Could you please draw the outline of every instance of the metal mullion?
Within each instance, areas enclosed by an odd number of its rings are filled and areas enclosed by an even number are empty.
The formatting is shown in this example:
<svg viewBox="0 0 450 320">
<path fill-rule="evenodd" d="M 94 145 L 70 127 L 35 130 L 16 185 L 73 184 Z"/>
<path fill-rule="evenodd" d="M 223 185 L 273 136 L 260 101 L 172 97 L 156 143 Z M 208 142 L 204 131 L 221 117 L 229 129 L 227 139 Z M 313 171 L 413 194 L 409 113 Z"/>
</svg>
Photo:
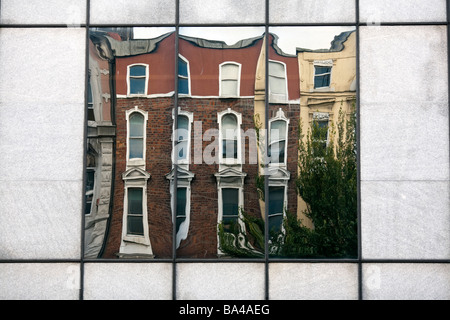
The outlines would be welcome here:
<svg viewBox="0 0 450 320">
<path fill-rule="evenodd" d="M 172 300 L 177 300 L 176 296 L 177 290 L 176 282 L 177 278 L 177 274 L 176 239 L 176 229 L 177 207 L 178 170 L 178 155 L 174 154 L 173 165 L 174 174 L 173 181 L 173 200 L 172 221 Z M 176 131 L 178 127 L 178 93 L 179 95 L 178 87 L 179 75 L 178 71 L 179 59 L 179 0 L 175 0 L 175 51 L 174 64 L 175 62 L 174 71 L 174 127 Z M 173 137 L 177 143 L 179 137 Z"/>
<path fill-rule="evenodd" d="M 268 141 L 269 115 L 269 42 L 270 38 L 269 33 L 270 32 L 269 27 L 269 8 L 269 0 L 266 0 L 265 5 L 265 48 L 264 46 L 265 54 L 265 79 L 264 77 L 265 85 L 264 91 L 265 115 L 265 127 L 266 133 L 264 136 L 265 155 L 264 158 L 267 158 L 268 147 L 269 139 Z M 269 215 L 269 176 L 267 175 L 269 166 L 264 159 L 264 199 L 265 203 L 264 210 L 265 208 L 264 217 L 264 228 L 265 250 L 264 254 L 265 262 L 265 300 L 270 300 L 269 291 L 269 253 L 268 249 L 269 237 L 269 225 L 268 221 Z"/>
<path fill-rule="evenodd" d="M 362 255 L 361 212 L 361 167 L 360 162 L 361 156 L 360 139 L 361 135 L 360 106 L 360 11 L 359 0 L 355 0 L 355 19 L 357 24 L 356 27 L 356 111 L 356 127 L 357 161 L 357 229 L 358 253 L 357 251 L 358 267 L 358 300 L 363 300 L 363 294 L 362 290 L 363 286 L 362 279 Z"/>
<path fill-rule="evenodd" d="M 84 27 L 85 29 L 85 76 L 84 115 L 84 130 L 83 143 L 84 147 L 83 158 L 83 181 L 82 204 L 81 215 L 82 213 L 81 222 L 80 249 L 80 277 L 79 300 L 84 300 L 84 257 L 85 253 L 84 249 L 85 243 L 85 188 L 87 180 L 87 174 L 86 170 L 87 162 L 87 157 L 88 121 L 88 112 L 87 107 L 89 104 L 89 87 L 90 83 L 89 78 L 89 44 L 90 38 L 89 39 L 90 4 L 90 0 L 86 0 L 86 23 Z"/>
</svg>

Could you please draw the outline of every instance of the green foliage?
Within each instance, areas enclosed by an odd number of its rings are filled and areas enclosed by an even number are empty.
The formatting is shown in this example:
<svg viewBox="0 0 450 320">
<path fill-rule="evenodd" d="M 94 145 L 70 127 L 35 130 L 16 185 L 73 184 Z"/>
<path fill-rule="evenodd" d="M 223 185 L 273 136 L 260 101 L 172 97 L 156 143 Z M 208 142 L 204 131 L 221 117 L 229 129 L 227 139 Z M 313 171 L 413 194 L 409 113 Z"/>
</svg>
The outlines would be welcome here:
<svg viewBox="0 0 450 320">
<path fill-rule="evenodd" d="M 317 121 L 313 121 L 312 128 L 307 134 L 307 138 L 304 142 L 300 125 L 299 130 L 299 173 L 296 182 L 297 192 L 308 205 L 305 215 L 313 222 L 314 228 L 310 229 L 305 226 L 297 218 L 296 214 L 286 212 L 282 231 L 276 234 L 269 234 L 269 253 L 274 256 L 290 258 L 353 258 L 357 256 L 357 166 L 356 133 L 356 117 L 352 111 L 348 120 L 347 116 L 341 109 L 339 113 L 339 120 L 329 128 L 319 125 Z M 242 220 L 245 226 L 245 230 L 239 226 L 230 232 L 224 230 L 223 225 L 219 225 L 219 238 L 221 250 L 234 257 L 262 257 L 264 252 L 264 221 L 260 218 L 254 218 L 241 211 Z M 258 178 L 261 186 L 264 182 L 264 177 Z"/>
<path fill-rule="evenodd" d="M 309 236 L 311 240 L 307 242 L 311 245 L 315 255 L 326 257 L 355 257 L 357 250 L 357 169 L 356 138 L 356 118 L 353 111 L 350 115 L 350 119 L 346 120 L 346 115 L 341 109 L 339 113 L 339 120 L 336 127 L 332 126 L 329 131 L 330 137 L 327 147 L 323 142 L 326 136 L 327 128 L 320 128 L 315 120 L 305 143 L 300 139 L 299 148 L 299 175 L 296 182 L 298 193 L 308 205 L 305 215 L 311 219 L 314 225 L 314 229 Z M 286 232 L 286 245 L 291 247 L 295 244 L 300 245 L 299 243 L 290 244 L 288 233 Z M 306 230 L 296 231 L 301 235 L 306 234 Z M 293 222 L 288 219 L 287 224 L 292 227 Z M 305 228 L 298 224 L 300 228 Z"/>
</svg>

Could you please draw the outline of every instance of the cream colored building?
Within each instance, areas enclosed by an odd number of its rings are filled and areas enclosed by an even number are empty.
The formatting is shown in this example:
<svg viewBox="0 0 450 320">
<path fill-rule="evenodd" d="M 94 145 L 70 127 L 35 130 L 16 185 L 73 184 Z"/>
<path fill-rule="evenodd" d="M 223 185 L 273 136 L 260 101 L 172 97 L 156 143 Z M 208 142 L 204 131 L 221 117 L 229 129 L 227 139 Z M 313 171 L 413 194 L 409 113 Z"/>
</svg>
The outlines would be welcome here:
<svg viewBox="0 0 450 320">
<path fill-rule="evenodd" d="M 356 31 L 351 31 L 342 33 L 335 37 L 329 50 L 309 50 L 297 48 L 300 78 L 300 115 L 303 135 L 303 139 L 307 140 L 307 133 L 310 129 L 314 119 L 329 127 L 328 139 L 329 139 L 332 123 L 336 123 L 339 117 L 339 113 L 341 106 L 343 112 L 350 113 L 355 102 L 356 96 Z M 299 197 L 298 200 L 298 216 L 306 226 L 313 227 L 311 222 L 305 217 L 303 213 L 306 208 L 305 202 Z"/>
</svg>

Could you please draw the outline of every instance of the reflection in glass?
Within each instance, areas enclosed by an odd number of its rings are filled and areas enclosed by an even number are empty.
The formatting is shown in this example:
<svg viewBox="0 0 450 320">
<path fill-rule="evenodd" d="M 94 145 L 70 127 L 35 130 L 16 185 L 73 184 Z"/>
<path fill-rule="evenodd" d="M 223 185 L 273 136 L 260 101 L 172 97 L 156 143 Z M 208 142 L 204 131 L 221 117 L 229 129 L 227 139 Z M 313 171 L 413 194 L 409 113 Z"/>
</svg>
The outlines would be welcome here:
<svg viewBox="0 0 450 320">
<path fill-rule="evenodd" d="M 273 27 L 267 35 L 261 27 L 181 27 L 178 39 L 173 28 L 92 28 L 90 33 L 87 114 L 88 136 L 85 197 L 86 237 L 85 250 L 87 258 L 172 258 L 173 254 L 182 258 L 263 258 L 267 248 L 272 258 L 356 257 L 356 139 L 355 135 L 356 51 L 355 31 L 351 28 L 299 27 Z M 178 105 L 174 105 L 175 92 Z"/>
<path fill-rule="evenodd" d="M 131 114 L 129 118 L 129 159 L 136 158 L 143 158 L 144 140 L 144 116 L 141 114 L 136 112 Z"/>
<path fill-rule="evenodd" d="M 276 43 L 291 51 L 282 58 L 275 59 L 275 53 L 271 52 L 270 58 L 285 63 L 287 79 L 287 99 L 290 104 L 298 104 L 298 117 L 288 117 L 298 123 L 298 153 L 295 160 L 289 156 L 289 143 L 292 136 L 288 134 L 288 147 L 283 146 L 283 137 L 274 137 L 272 131 L 269 141 L 269 153 L 272 167 L 269 182 L 268 204 L 269 208 L 269 229 L 270 233 L 269 252 L 275 257 L 304 258 L 355 258 L 357 253 L 356 135 L 355 124 L 356 78 L 356 34 L 354 28 L 334 27 L 274 27 L 269 30 L 276 36 Z M 277 129 L 276 133 L 283 132 L 282 123 L 278 121 L 280 110 L 284 110 L 285 115 L 289 114 L 293 107 L 287 109 L 278 97 L 270 97 L 270 110 L 272 110 L 271 129 Z M 280 64 L 271 63 L 269 71 L 271 92 L 277 92 L 276 80 L 282 79 L 283 71 Z M 296 78 L 293 68 L 299 75 L 298 89 L 294 90 L 290 85 Z M 273 160 L 275 155 L 287 161 L 285 166 L 280 166 Z M 287 184 L 283 177 L 283 169 L 291 173 L 290 180 Z M 294 54 L 296 61 L 296 67 L 289 58 Z M 280 150 L 286 150 L 287 154 L 281 155 Z M 294 198 L 293 192 L 298 193 Z M 297 166 L 290 166 L 295 162 Z"/>
<path fill-rule="evenodd" d="M 170 118 L 173 107 L 175 64 L 173 59 L 175 52 L 175 39 L 174 28 L 147 28 L 91 28 L 89 34 L 89 73 L 87 107 L 88 145 L 88 164 L 86 169 L 85 234 L 85 258 L 171 258 L 172 252 L 171 186 L 166 176 L 172 169 L 171 153 L 172 129 Z"/>
<path fill-rule="evenodd" d="M 128 215 L 127 220 L 128 224 L 127 229 L 127 234 L 132 235 L 144 235 L 143 222 L 143 188 L 128 188 Z"/>
</svg>

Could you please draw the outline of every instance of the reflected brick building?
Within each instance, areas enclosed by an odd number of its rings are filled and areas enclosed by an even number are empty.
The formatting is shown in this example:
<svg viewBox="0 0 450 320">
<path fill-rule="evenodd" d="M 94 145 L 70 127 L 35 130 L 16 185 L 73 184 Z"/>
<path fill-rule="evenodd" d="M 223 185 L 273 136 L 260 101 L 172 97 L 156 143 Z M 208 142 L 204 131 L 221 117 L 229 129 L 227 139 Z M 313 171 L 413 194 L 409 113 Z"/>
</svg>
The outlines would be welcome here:
<svg viewBox="0 0 450 320">
<path fill-rule="evenodd" d="M 269 34 L 268 70 L 266 74 L 265 36 L 242 40 L 233 45 L 180 35 L 178 44 L 179 60 L 175 60 L 175 33 L 169 33 L 150 40 L 132 40 L 126 36 L 96 31 L 91 33 L 93 56 L 98 56 L 110 69 L 112 104 L 104 106 L 112 114 L 110 134 L 114 136 L 114 152 L 111 157 L 113 181 L 99 183 L 109 190 L 109 207 L 108 222 L 99 232 L 105 235 L 97 256 L 108 258 L 172 258 L 172 232 L 175 226 L 177 257 L 212 258 L 224 255 L 219 248 L 218 225 L 222 223 L 226 230 L 238 225 L 246 232 L 242 220 L 242 210 L 254 217 L 264 218 L 265 205 L 269 206 L 269 227 L 281 230 L 283 217 L 286 210 L 297 213 L 297 197 L 295 189 L 298 152 L 298 126 L 300 118 L 300 73 L 298 55 L 287 55 L 278 48 L 276 35 Z M 261 191 L 261 176 L 269 179 L 269 204 L 265 203 Z M 263 146 L 255 133 L 267 129 L 268 148 Z M 269 128 L 265 128 L 265 94 L 269 94 Z M 178 84 L 178 106 L 174 105 L 175 82 Z M 174 163 L 177 163 L 177 186 L 174 186 Z M 266 161 L 271 175 L 266 176 L 262 169 Z M 269 88 L 265 88 L 265 74 L 269 77 Z M 240 243 L 252 250 L 251 245 Z M 177 205 L 173 207 L 175 196 Z"/>
</svg>

